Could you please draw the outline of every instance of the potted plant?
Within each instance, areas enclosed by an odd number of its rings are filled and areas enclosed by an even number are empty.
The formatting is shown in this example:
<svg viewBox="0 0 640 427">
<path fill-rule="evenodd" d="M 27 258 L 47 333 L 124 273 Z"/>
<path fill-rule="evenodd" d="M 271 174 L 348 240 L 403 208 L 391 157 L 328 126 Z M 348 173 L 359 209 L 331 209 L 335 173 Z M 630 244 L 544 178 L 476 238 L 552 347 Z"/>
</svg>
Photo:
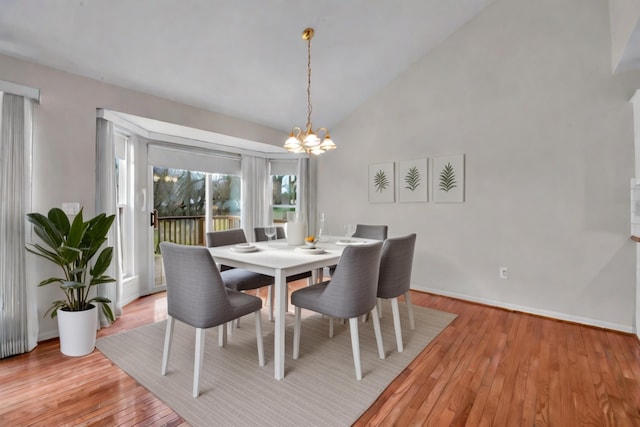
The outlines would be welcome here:
<svg viewBox="0 0 640 427">
<path fill-rule="evenodd" d="M 82 208 L 71 223 L 65 213 L 60 208 L 54 208 L 49 211 L 47 216 L 37 213 L 28 213 L 27 217 L 38 237 L 42 240 L 42 244 L 27 244 L 27 251 L 46 259 L 61 268 L 62 276 L 47 278 L 38 284 L 42 286 L 52 283 L 58 283 L 66 298 L 54 301 L 45 314 L 51 313 L 52 319 L 57 316 L 61 350 L 63 354 L 71 356 L 80 356 L 91 353 L 95 346 L 97 323 L 97 305 L 101 305 L 102 310 L 109 322 L 114 322 L 114 315 L 108 303 L 112 302 L 108 298 L 94 295 L 92 288 L 99 284 L 115 282 L 114 278 L 104 275 L 112 262 L 113 248 L 107 247 L 98 252 L 107 239 L 107 235 L 116 215 L 100 214 L 86 221 L 83 220 Z"/>
</svg>

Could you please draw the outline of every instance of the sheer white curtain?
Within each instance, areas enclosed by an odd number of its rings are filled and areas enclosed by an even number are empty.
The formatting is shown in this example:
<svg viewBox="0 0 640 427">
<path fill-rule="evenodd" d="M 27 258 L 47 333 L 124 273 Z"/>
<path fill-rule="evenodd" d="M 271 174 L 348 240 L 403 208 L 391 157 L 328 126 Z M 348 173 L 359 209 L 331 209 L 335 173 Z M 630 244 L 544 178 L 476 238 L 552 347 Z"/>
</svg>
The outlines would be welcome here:
<svg viewBox="0 0 640 427">
<path fill-rule="evenodd" d="M 1 103 L 0 112 L 0 358 L 22 353 L 32 350 L 37 345 L 38 323 L 35 283 L 26 283 L 25 249 L 27 224 L 26 215 L 31 209 L 31 180 L 32 116 L 33 102 L 26 97 L 0 92 Z"/>
<path fill-rule="evenodd" d="M 241 222 L 248 240 L 253 242 L 254 238 L 253 227 L 263 226 L 272 220 L 271 216 L 272 194 L 272 186 L 269 169 L 269 160 L 264 158 L 243 155 L 241 163 L 242 173 L 242 205 Z"/>
<path fill-rule="evenodd" d="M 106 245 L 113 247 L 113 261 L 106 273 L 117 280 L 117 282 L 98 285 L 98 294 L 107 297 L 112 301 L 111 306 L 115 316 L 120 316 L 122 311 L 123 279 L 119 261 L 122 243 L 118 240 L 120 235 L 119 228 L 120 220 L 116 202 L 115 145 L 113 123 L 101 118 L 97 118 L 96 157 L 96 214 L 103 213 L 117 215 L 108 235 Z M 108 325 L 107 320 L 100 310 L 100 321 L 102 326 Z"/>
<path fill-rule="evenodd" d="M 297 192 L 298 194 L 297 209 L 300 214 L 305 220 L 307 224 L 308 234 L 317 234 L 317 207 L 316 205 L 317 195 L 315 175 L 315 164 L 310 158 L 306 157 L 298 159 L 298 171 L 297 169 L 298 185 Z"/>
</svg>

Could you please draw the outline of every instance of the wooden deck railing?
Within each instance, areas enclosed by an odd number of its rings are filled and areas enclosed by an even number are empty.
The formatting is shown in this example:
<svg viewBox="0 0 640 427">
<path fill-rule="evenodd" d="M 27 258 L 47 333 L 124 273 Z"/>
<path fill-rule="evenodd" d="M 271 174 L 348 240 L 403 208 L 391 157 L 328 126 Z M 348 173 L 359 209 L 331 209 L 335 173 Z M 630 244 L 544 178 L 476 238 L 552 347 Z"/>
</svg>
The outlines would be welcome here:
<svg viewBox="0 0 640 427">
<path fill-rule="evenodd" d="M 206 245 L 205 230 L 205 215 L 201 216 L 180 216 L 158 217 L 158 226 L 154 232 L 154 240 L 156 253 L 159 253 L 159 244 L 164 241 L 188 245 Z M 213 231 L 220 231 L 237 228 L 240 228 L 240 217 L 236 216 L 222 216 L 213 216 Z"/>
</svg>

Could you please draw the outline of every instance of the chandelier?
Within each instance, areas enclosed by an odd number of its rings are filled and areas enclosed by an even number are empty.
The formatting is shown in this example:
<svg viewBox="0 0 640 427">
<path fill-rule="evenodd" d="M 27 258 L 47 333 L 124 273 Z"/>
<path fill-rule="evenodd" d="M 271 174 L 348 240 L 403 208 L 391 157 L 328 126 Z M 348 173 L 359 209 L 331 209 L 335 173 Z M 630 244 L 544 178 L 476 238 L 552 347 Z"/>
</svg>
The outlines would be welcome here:
<svg viewBox="0 0 640 427">
<path fill-rule="evenodd" d="M 308 45 L 308 56 L 307 69 L 308 73 L 307 90 L 307 119 L 306 128 L 304 131 L 299 127 L 294 127 L 291 131 L 288 138 L 283 146 L 289 151 L 296 153 L 304 153 L 318 155 L 330 150 L 337 148 L 330 136 L 329 131 L 325 128 L 319 128 L 314 131 L 312 128 L 311 115 L 312 110 L 310 89 L 311 85 L 311 40 L 315 34 L 313 28 L 306 28 L 302 33 L 302 39 L 306 40 Z M 319 132 L 323 135 L 323 139 L 318 136 Z"/>
</svg>

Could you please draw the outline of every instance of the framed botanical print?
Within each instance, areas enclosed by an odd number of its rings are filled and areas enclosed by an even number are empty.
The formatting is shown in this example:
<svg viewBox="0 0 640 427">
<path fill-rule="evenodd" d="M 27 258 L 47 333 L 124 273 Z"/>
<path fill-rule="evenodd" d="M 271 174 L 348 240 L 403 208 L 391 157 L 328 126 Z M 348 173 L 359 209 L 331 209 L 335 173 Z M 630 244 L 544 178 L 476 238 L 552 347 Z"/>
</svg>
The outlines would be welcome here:
<svg viewBox="0 0 640 427">
<path fill-rule="evenodd" d="M 375 203 L 393 203 L 395 200 L 395 174 L 394 165 L 393 161 L 388 163 L 369 164 L 368 188 L 369 186 L 369 201 Z"/>
<path fill-rule="evenodd" d="M 434 157 L 432 167 L 432 181 L 433 185 L 432 192 L 433 201 L 441 203 L 457 203 L 464 202 L 465 170 L 464 155 L 454 155 L 448 156 Z"/>
<path fill-rule="evenodd" d="M 399 202 L 427 202 L 428 198 L 427 159 L 423 159 L 400 161 L 398 163 L 398 194 Z"/>
</svg>

